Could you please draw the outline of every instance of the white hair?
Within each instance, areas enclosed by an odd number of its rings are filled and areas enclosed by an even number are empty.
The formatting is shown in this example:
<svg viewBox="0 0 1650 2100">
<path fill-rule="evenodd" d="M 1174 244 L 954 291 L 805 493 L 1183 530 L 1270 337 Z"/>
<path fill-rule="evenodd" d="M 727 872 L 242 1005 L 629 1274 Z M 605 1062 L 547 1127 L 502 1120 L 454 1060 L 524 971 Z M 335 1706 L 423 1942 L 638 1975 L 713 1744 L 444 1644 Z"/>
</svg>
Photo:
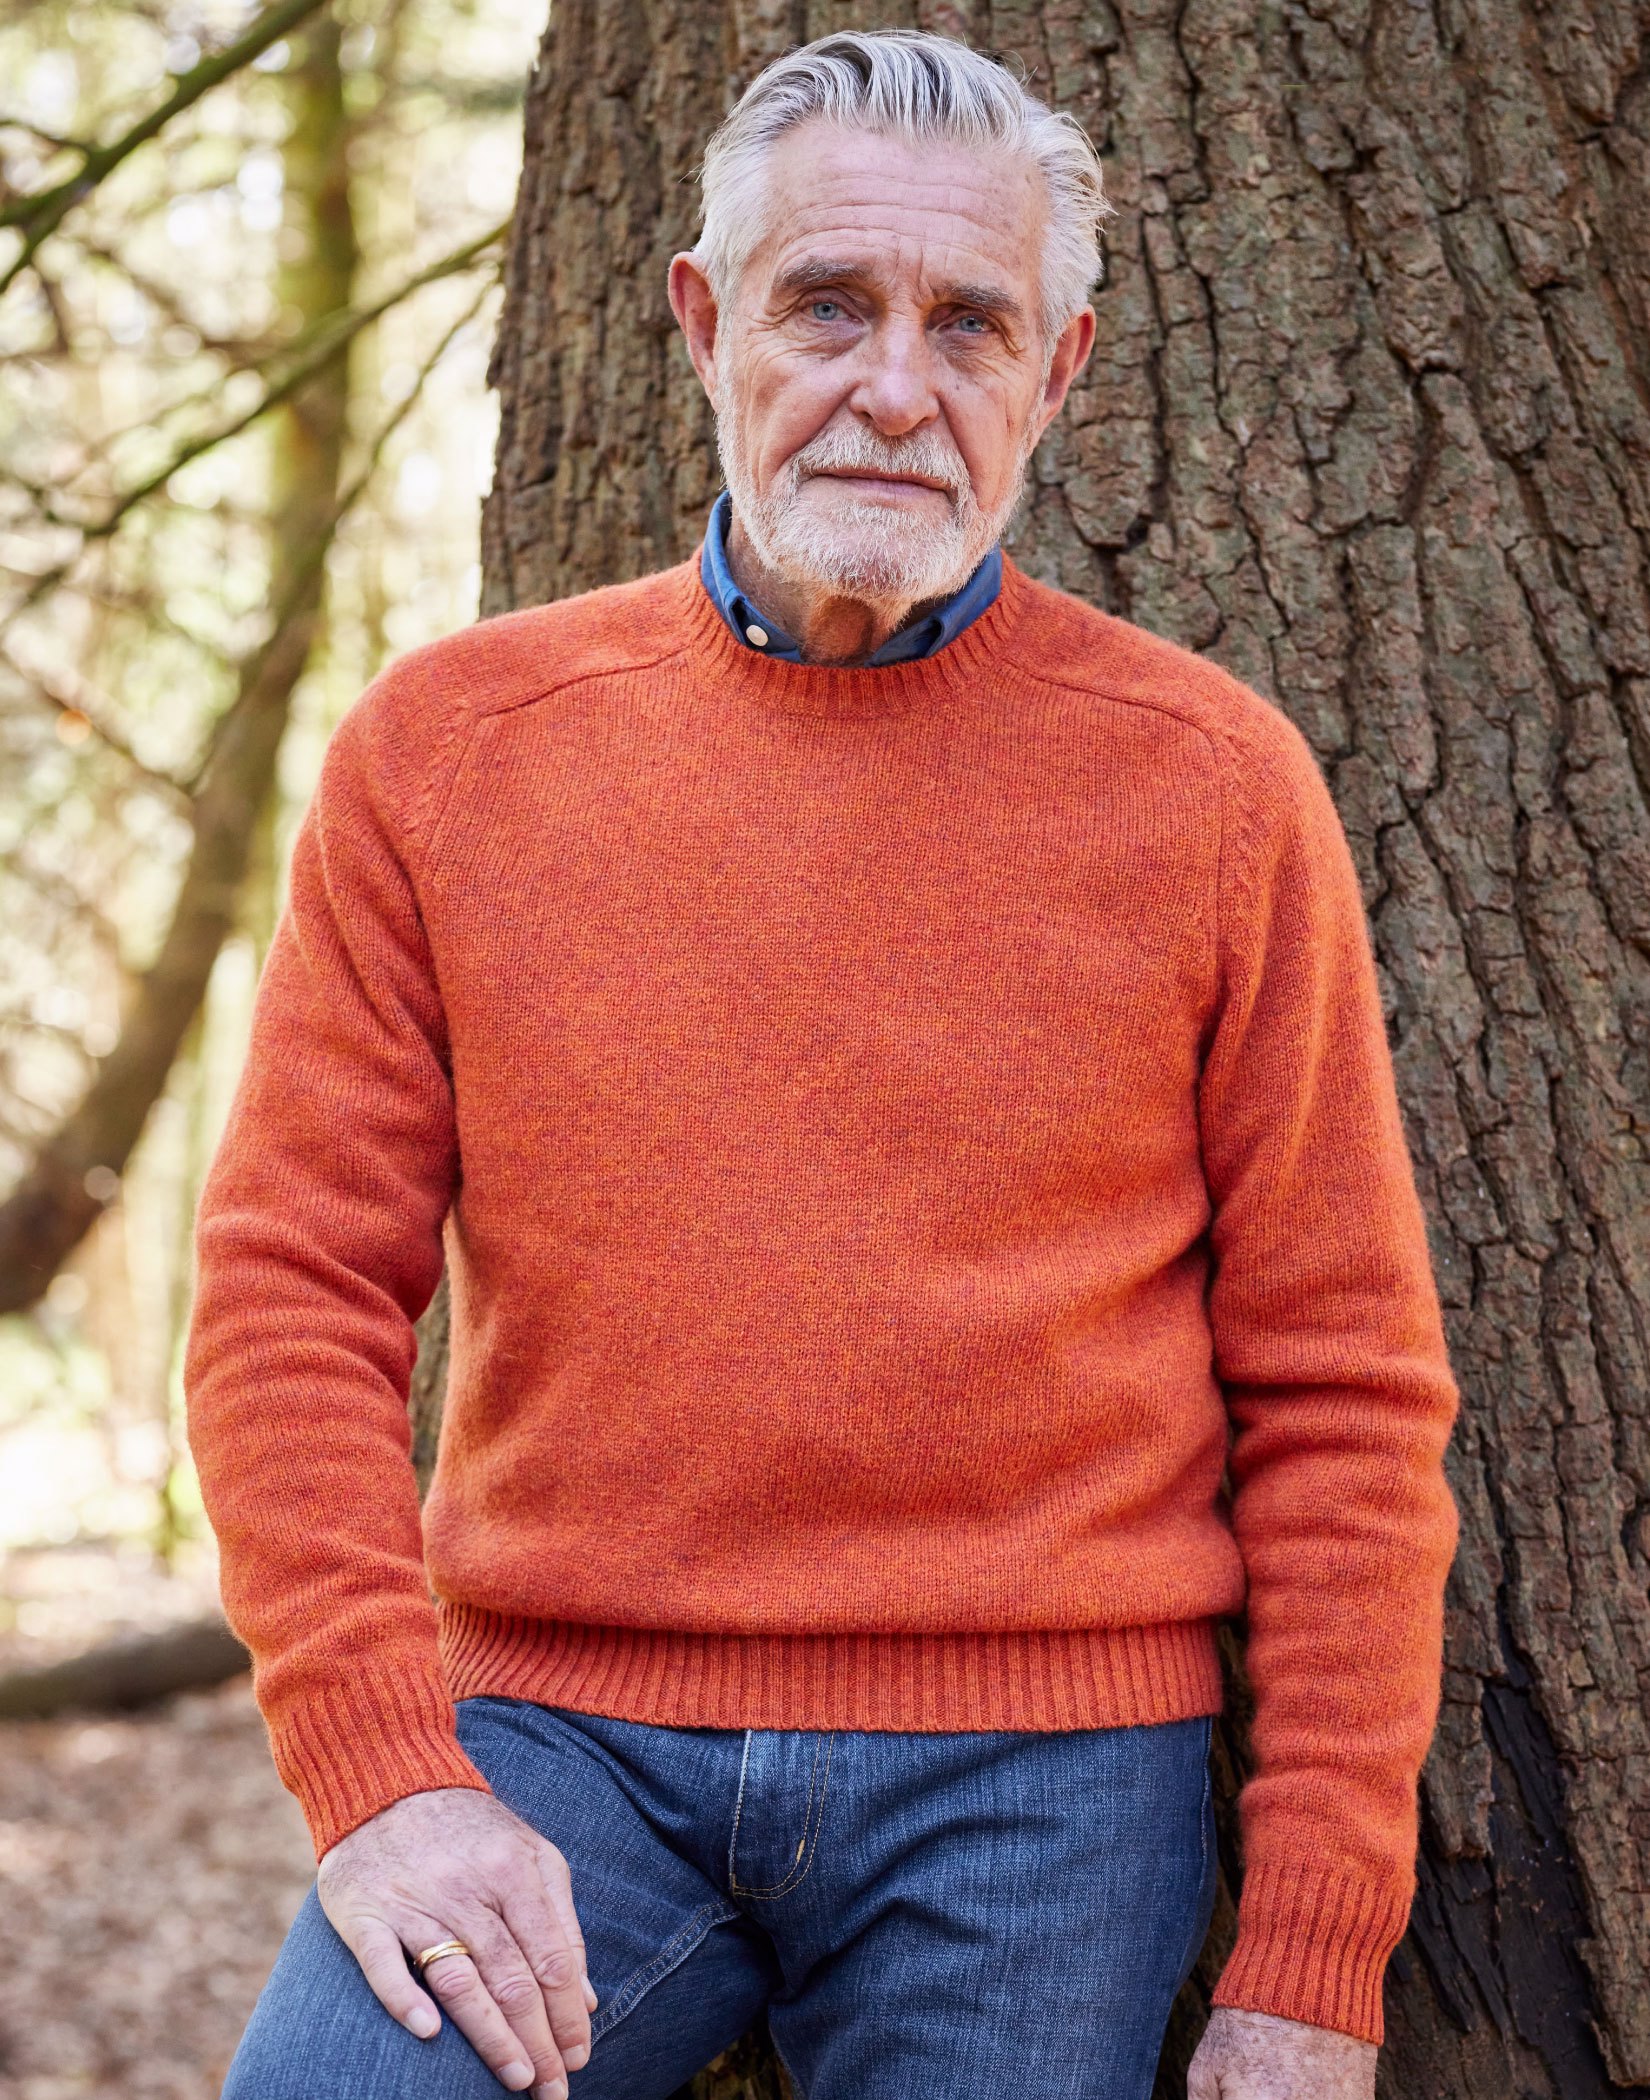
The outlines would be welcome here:
<svg viewBox="0 0 1650 2100">
<path fill-rule="evenodd" d="M 1041 323 L 1046 346 L 1082 308 L 1100 272 L 1099 232 L 1117 208 L 1105 197 L 1101 165 L 1091 140 L 1076 119 L 1035 99 L 1006 67 L 952 38 L 908 29 L 829 34 L 772 62 L 753 80 L 706 147 L 702 165 L 703 228 L 694 251 L 720 304 L 727 302 L 766 227 L 762 164 L 782 133 L 816 116 L 917 142 L 936 140 L 1024 155 L 1041 171 L 1050 205 L 1042 261 Z"/>
</svg>

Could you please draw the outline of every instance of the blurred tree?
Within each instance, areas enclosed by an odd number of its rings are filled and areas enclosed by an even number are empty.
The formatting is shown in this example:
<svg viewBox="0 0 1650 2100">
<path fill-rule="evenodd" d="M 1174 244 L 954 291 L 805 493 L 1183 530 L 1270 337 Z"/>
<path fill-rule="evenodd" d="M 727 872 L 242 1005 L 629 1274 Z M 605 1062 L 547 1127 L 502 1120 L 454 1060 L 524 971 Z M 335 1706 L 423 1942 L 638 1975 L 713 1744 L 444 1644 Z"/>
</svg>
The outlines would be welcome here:
<svg viewBox="0 0 1650 2100">
<path fill-rule="evenodd" d="M 3 1692 L 32 1711 L 93 1695 L 124 1703 L 236 1662 L 221 1626 L 131 1641 L 208 1603 L 214 1560 L 184 1439 L 179 1364 L 190 1299 L 192 1204 L 236 1078 L 259 963 L 280 901 L 286 857 L 333 722 L 387 657 L 473 617 L 479 588 L 475 499 L 489 472 L 494 409 L 481 378 L 520 146 L 517 110 L 536 25 L 504 0 L 33 0 L 0 12 L 0 915 L 0 1647 L 25 1669 Z M 336 83 L 328 120 L 313 89 L 319 33 Z M 66 1675 L 42 1665 L 111 1635 Z M 355 260 L 340 270 L 334 218 L 342 208 Z"/>
<path fill-rule="evenodd" d="M 373 301 L 352 305 L 359 251 L 351 203 L 349 156 L 355 126 L 346 109 L 341 20 L 318 0 L 281 0 L 228 48 L 189 67 L 170 95 L 107 148 L 73 147 L 81 163 L 72 174 L 11 202 L 0 215 L 23 235 L 0 291 L 27 266 L 41 267 L 40 246 L 70 212 L 169 120 L 304 23 L 281 81 L 289 112 L 281 154 L 282 241 L 273 295 L 288 338 L 254 366 L 260 383 L 244 407 L 226 412 L 216 404 L 89 515 L 75 516 L 52 491 L 37 491 L 46 522 L 68 527 L 78 543 L 33 579 L 7 624 L 73 577 L 88 548 L 110 539 L 142 503 L 172 487 L 183 470 L 257 421 L 267 420 L 272 469 L 267 530 L 267 634 L 240 659 L 232 698 L 213 723 L 205 753 L 177 785 L 185 800 L 193 843 L 164 938 L 125 1006 L 117 1038 L 66 1115 L 33 1146 L 25 1169 L 0 1207 L 0 1314 L 31 1306 L 108 1203 L 202 1003 L 215 961 L 235 919 L 252 845 L 271 802 L 276 763 L 294 692 L 318 645 L 326 562 L 336 532 L 366 480 L 342 487 L 350 394 L 349 351 L 362 329 L 421 286 L 473 264 L 499 237 L 494 228 Z"/>
<path fill-rule="evenodd" d="M 1095 6 L 931 0 L 920 21 L 1014 58 L 1101 143 L 1116 203 L 1094 364 L 1042 449 L 1014 546 L 1031 571 L 1219 660 L 1288 709 L 1324 763 L 1360 863 L 1465 1410 L 1450 1462 L 1464 1533 L 1451 1593 L 1443 1718 L 1425 1780 L 1420 1896 L 1388 1984 L 1382 2092 L 1440 2100 L 1580 2100 L 1650 2082 L 1647 1574 L 1650 1570 L 1650 1224 L 1643 1126 L 1650 1020 L 1650 95 L 1644 6 L 1632 0 L 1466 0 L 1446 11 L 1277 0 L 1102 0 Z M 716 483 L 712 423 L 666 310 L 666 260 L 692 238 L 695 158 L 735 92 L 771 54 L 832 27 L 912 19 L 912 9 L 833 0 L 724 0 L 716 6 L 558 0 L 528 101 L 525 165 L 494 371 L 503 409 L 496 481 L 483 521 L 488 610 L 545 600 L 678 561 L 694 546 Z M 1233 1928 L 1228 1896 L 1171 2028 L 1159 2091 L 1176 2092 Z M 1220 1751 L 1225 1881 L 1240 1878 L 1231 1800 L 1244 1763 L 1238 1671 Z M 764 2092 L 776 2074 L 724 2062 L 695 2092 Z M 442 1370 L 437 1336 L 421 1369 L 425 1443 Z"/>
<path fill-rule="evenodd" d="M 98 145 L 76 140 L 53 140 L 78 162 L 72 171 L 43 189 L 29 191 L 0 205 L 0 230 L 16 230 L 21 238 L 0 274 L 1 295 L 30 264 L 41 246 L 90 191 L 201 96 L 255 60 L 320 7 L 324 0 L 279 0 L 232 43 L 187 67 L 170 94 L 110 142 Z"/>
<path fill-rule="evenodd" d="M 269 528 L 269 598 L 274 615 L 268 640 L 245 660 L 235 696 L 217 723 L 192 791 L 193 849 L 164 942 L 127 1008 L 118 1039 L 75 1107 L 36 1153 L 30 1169 L 0 1209 L 0 1311 L 16 1310 L 37 1296 L 107 1202 L 202 1000 L 220 946 L 232 925 L 251 845 L 270 793 L 290 703 L 318 632 L 326 555 L 337 524 L 349 391 L 347 359 L 335 354 L 298 361 L 303 376 L 288 388 L 271 435 L 274 472 Z M 344 108 L 339 22 L 325 13 L 306 31 L 285 81 L 292 119 L 282 151 L 286 259 L 278 271 L 276 298 L 298 316 L 301 340 L 332 342 L 338 315 L 349 313 L 358 252 L 348 181 L 349 121 Z"/>
</svg>

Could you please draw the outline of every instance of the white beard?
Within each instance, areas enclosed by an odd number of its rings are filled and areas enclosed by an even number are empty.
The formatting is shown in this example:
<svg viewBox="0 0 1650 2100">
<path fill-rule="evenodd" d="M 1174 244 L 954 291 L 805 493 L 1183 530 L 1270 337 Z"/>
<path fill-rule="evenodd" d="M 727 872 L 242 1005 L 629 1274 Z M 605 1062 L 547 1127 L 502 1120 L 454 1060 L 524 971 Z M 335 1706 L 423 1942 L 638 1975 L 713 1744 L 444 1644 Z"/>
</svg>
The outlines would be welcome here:
<svg viewBox="0 0 1650 2100">
<path fill-rule="evenodd" d="M 765 494 L 757 491 L 743 444 L 737 401 L 731 389 L 726 412 L 717 415 L 718 450 L 734 511 L 762 564 L 792 585 L 903 607 L 947 596 L 959 589 L 1004 531 L 1020 500 L 1033 443 L 1023 441 L 1005 498 L 988 511 L 978 506 L 964 461 L 950 440 L 929 427 L 901 440 L 888 440 L 861 423 L 831 426 L 790 456 Z M 951 512 L 946 518 L 912 517 L 901 507 L 839 491 L 826 503 L 801 497 L 804 484 L 822 471 L 857 469 L 928 476 L 947 484 Z"/>
</svg>

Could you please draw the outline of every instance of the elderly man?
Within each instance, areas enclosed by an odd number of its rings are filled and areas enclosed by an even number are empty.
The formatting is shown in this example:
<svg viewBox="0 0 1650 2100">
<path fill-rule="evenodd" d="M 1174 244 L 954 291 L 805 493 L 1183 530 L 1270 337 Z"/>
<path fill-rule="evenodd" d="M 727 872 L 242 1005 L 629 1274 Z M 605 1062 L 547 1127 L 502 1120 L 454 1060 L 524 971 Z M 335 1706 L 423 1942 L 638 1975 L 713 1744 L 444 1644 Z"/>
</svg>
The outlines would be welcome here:
<svg viewBox="0 0 1650 2100">
<path fill-rule="evenodd" d="M 772 65 L 707 151 L 703 238 L 670 266 L 672 304 L 715 412 L 726 483 L 695 559 L 656 577 L 480 624 L 388 670 L 333 736 L 259 997 L 246 1073 L 204 1197 L 187 1379 L 195 1453 L 280 1771 L 310 1818 L 320 1870 L 230 2071 L 231 2100 L 460 2100 L 505 2090 L 661 2100 L 762 2016 L 804 2100 L 932 2100 L 979 2093 L 1142 2100 L 1216 1893 L 1208 1765 L 1220 1618 L 1245 1608 L 1255 1708 L 1238 1928 L 1189 2083 L 1193 2100 L 1349 2100 L 1372 2093 L 1383 1972 L 1411 1900 L 1416 1778 L 1438 1703 L 1442 1584 L 1456 1525 L 1440 1462 L 1455 1404 L 1351 857 L 1314 759 L 1281 712 L 1214 665 L 1030 579 L 998 549 L 1031 453 L 1089 354 L 1103 185 L 1089 142 L 994 64 L 936 36 L 833 35 Z M 412 1324 L 435 1289 L 446 1243 L 453 1361 L 439 1465 L 422 1519 L 407 1458 Z"/>
</svg>

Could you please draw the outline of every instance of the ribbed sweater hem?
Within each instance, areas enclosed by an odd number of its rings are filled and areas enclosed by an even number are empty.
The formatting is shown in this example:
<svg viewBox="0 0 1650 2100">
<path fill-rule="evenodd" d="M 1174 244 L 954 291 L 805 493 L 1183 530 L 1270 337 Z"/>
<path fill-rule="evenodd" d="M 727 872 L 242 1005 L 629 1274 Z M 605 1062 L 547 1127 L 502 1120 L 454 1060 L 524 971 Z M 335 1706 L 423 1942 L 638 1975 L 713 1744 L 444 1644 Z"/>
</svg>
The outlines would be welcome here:
<svg viewBox="0 0 1650 2100">
<path fill-rule="evenodd" d="M 469 1605 L 444 1603 L 438 1608 L 442 1656 L 452 1696 L 502 1695 L 609 1717 L 680 1726 L 915 1731 L 1015 1729 L 1044 1731 L 1160 1722 L 1217 1712 L 1223 1701 L 1213 1619 L 1111 1629 L 930 1633 L 734 1634 L 653 1630 L 508 1617 Z"/>
<path fill-rule="evenodd" d="M 1413 1888 L 1384 1888 L 1354 1873 L 1296 1861 L 1267 1861 L 1248 1868 L 1242 1885 L 1237 1942 L 1213 1993 L 1214 2004 L 1262 2012 L 1340 2031 L 1377 2044 L 1384 2040 L 1382 1994 L 1385 1968 L 1407 1925 Z"/>
</svg>

